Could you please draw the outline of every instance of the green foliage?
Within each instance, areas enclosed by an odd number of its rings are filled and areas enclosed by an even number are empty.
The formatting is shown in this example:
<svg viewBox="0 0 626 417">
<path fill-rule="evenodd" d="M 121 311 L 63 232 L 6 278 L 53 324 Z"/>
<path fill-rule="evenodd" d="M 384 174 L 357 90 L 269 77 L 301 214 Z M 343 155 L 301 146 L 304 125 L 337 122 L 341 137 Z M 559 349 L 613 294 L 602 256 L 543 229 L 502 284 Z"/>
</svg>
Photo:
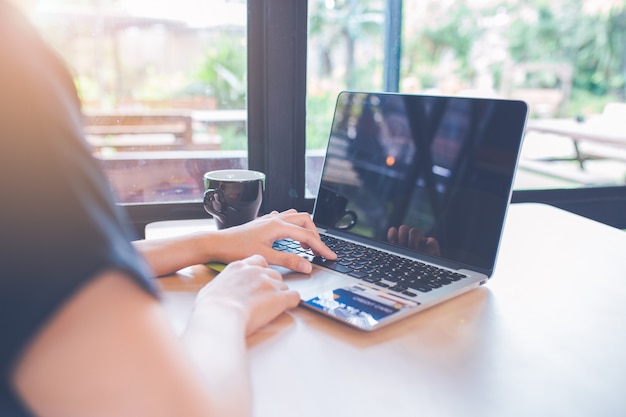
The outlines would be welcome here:
<svg viewBox="0 0 626 417">
<path fill-rule="evenodd" d="M 417 45 L 414 43 L 413 47 L 425 47 L 433 63 L 440 61 L 443 54 L 451 52 L 459 64 L 458 74 L 465 78 L 471 78 L 472 68 L 470 64 L 470 53 L 472 45 L 475 39 L 481 36 L 483 31 L 476 24 L 477 16 L 462 3 L 450 10 L 447 21 L 433 28 L 425 28 L 418 39 Z"/>
<path fill-rule="evenodd" d="M 365 76 L 361 70 L 365 63 L 361 62 L 356 66 L 355 45 L 358 43 L 367 43 L 377 38 L 381 32 L 384 19 L 383 3 L 379 0 L 316 0 L 311 2 L 309 24 L 310 37 L 317 37 L 320 44 L 321 54 L 326 55 L 327 61 L 324 76 L 333 72 L 334 68 L 330 51 L 340 44 L 345 48 L 345 84 L 347 89 L 366 88 L 369 84 L 369 80 L 362 78 Z"/>
<path fill-rule="evenodd" d="M 347 34 L 353 38 L 370 35 L 376 35 L 383 21 L 384 12 L 379 1 L 347 0 L 338 0 L 330 7 L 326 6 L 327 1 L 321 0 L 312 1 L 309 31 L 313 35 L 318 35 L 323 32 L 332 36 Z"/>
<path fill-rule="evenodd" d="M 604 28 L 596 33 L 594 45 L 590 41 L 585 51 L 588 59 L 584 61 L 579 58 L 578 66 L 587 70 L 583 72 L 586 76 L 575 80 L 575 85 L 582 87 L 597 94 L 606 94 L 618 92 L 623 100 L 624 96 L 626 65 L 626 9 L 612 9 L 606 18 L 595 17 L 596 27 Z"/>
<path fill-rule="evenodd" d="M 401 79 L 414 89 L 440 88 L 445 75 L 458 77 L 458 86 L 471 88 L 477 75 L 476 58 L 488 58 L 480 69 L 489 71 L 495 90 L 505 87 L 517 75 L 508 72 L 511 65 L 526 64 L 557 68 L 562 77 L 562 64 L 573 69 L 569 102 L 562 116 L 571 117 L 600 113 L 608 102 L 626 100 L 626 1 L 613 2 L 613 9 L 607 10 L 607 3 L 587 0 L 503 0 L 499 2 L 489 2 L 489 6 L 480 8 L 473 2 L 454 2 L 452 7 L 437 0 L 405 0 L 402 47 Z M 343 88 L 379 89 L 382 84 L 382 58 L 372 51 L 381 51 L 384 28 L 384 0 L 310 0 L 310 41 L 309 57 L 323 57 L 317 73 L 308 74 L 313 80 L 307 96 L 307 148 L 324 148 L 336 93 Z M 526 74 L 523 88 L 567 88 L 553 70 L 540 70 Z M 497 52 L 489 49 L 494 36 L 499 40 Z M 334 71 L 343 64 L 345 71 Z M 451 73 L 442 74 L 442 68 Z"/>
<path fill-rule="evenodd" d="M 578 117 L 585 118 L 590 115 L 597 114 L 601 114 L 607 104 L 611 102 L 621 101 L 616 95 L 598 95 L 586 90 L 580 89 L 574 89 L 571 96 L 568 104 L 567 113 L 573 117 Z"/>
<path fill-rule="evenodd" d="M 307 94 L 307 120 L 306 127 L 307 149 L 325 149 L 329 138 L 330 128 L 332 121 L 334 107 L 336 95 L 328 92 L 317 94 Z"/>
<path fill-rule="evenodd" d="M 509 51 L 514 62 L 532 62 L 557 61 L 563 58 L 562 54 L 563 50 L 560 43 L 559 24 L 558 20 L 547 5 L 538 5 L 536 10 L 537 14 L 537 22 L 533 24 L 521 19 L 516 19 L 511 25 L 507 38 L 510 44 Z"/>
<path fill-rule="evenodd" d="M 513 23 L 508 34 L 511 55 L 514 62 L 563 62 L 570 63 L 574 69 L 573 80 L 573 88 L 579 91 L 585 91 L 596 96 L 611 95 L 624 99 L 626 64 L 626 10 L 622 7 L 612 9 L 608 14 L 591 14 L 583 12 L 581 1 L 567 2 L 568 7 L 557 15 L 556 10 L 546 3 L 537 5 L 538 19 L 533 25 L 520 19 Z"/>
<path fill-rule="evenodd" d="M 77 75 L 74 79 L 75 86 L 77 90 L 79 97 L 84 101 L 96 100 L 100 97 L 100 93 L 97 84 L 94 80 L 89 77 L 82 75 Z"/>
<path fill-rule="evenodd" d="M 180 94 L 186 96 L 200 95 L 214 98 L 219 109 L 241 109 L 246 107 L 246 54 L 241 52 L 246 48 L 240 36 L 230 36 L 226 35 L 211 48 L 207 52 L 203 63 L 197 74 L 193 77 L 194 81 Z"/>
<path fill-rule="evenodd" d="M 247 149 L 247 137 L 245 129 L 240 128 L 242 127 L 231 125 L 226 125 L 222 126 L 219 126 L 216 133 L 221 137 L 222 141 L 220 145 L 220 150 L 238 150 Z"/>
</svg>

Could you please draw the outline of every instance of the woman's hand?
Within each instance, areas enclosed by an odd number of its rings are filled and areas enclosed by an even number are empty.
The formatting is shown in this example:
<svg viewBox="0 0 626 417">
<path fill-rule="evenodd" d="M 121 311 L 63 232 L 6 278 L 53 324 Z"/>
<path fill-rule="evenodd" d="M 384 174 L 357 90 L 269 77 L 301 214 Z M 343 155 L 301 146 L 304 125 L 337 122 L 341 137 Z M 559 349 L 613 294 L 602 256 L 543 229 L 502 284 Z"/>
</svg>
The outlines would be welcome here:
<svg viewBox="0 0 626 417">
<path fill-rule="evenodd" d="M 264 257 L 270 265 L 282 266 L 303 273 L 310 273 L 312 269 L 310 262 L 295 254 L 280 252 L 272 248 L 273 241 L 285 238 L 291 238 L 300 242 L 304 248 L 310 248 L 315 254 L 330 259 L 336 259 L 336 254 L 323 244 L 312 220 L 310 214 L 291 210 L 280 213 L 273 212 L 243 225 L 217 231 L 197 232 L 186 235 L 167 238 L 135 241 L 134 245 L 141 252 L 156 276 L 167 275 L 188 266 L 214 261 L 228 263 L 258 254 Z"/>
<path fill-rule="evenodd" d="M 309 214 L 291 209 L 280 213 L 275 211 L 243 225 L 230 228 L 219 231 L 219 247 L 212 250 L 216 257 L 215 260 L 227 263 L 256 254 L 263 256 L 270 265 L 282 266 L 299 272 L 310 273 L 312 269 L 310 262 L 297 255 L 278 251 L 272 248 L 273 242 L 280 239 L 289 238 L 299 241 L 304 248 L 309 248 L 317 255 L 330 259 L 336 259 L 336 254 L 321 242 L 318 232 Z"/>
<path fill-rule="evenodd" d="M 389 242 L 415 250 L 420 250 L 433 255 L 440 255 L 440 249 L 438 241 L 432 237 L 427 237 L 418 229 L 410 227 L 406 225 L 402 225 L 397 228 L 393 227 L 388 228 L 387 238 Z"/>
<path fill-rule="evenodd" d="M 283 281 L 280 273 L 269 267 L 265 259 L 259 255 L 255 255 L 248 258 L 230 263 L 220 274 L 199 292 L 196 301 L 196 310 L 208 309 L 209 312 L 219 308 L 234 309 L 242 314 L 245 325 L 245 334 L 250 335 L 285 311 L 298 305 L 300 298 L 297 292 L 289 289 Z"/>
</svg>

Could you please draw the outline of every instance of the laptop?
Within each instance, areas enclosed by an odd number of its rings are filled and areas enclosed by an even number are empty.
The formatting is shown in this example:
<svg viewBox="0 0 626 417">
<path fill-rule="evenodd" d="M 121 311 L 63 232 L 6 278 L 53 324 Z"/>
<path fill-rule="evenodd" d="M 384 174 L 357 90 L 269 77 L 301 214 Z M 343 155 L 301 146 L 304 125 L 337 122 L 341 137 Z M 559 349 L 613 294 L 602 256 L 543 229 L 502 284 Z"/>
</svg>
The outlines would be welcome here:
<svg viewBox="0 0 626 417">
<path fill-rule="evenodd" d="M 344 91 L 338 96 L 318 192 L 313 212 L 313 220 L 324 242 L 339 255 L 335 262 L 316 256 L 288 239 L 275 242 L 276 249 L 297 253 L 314 263 L 313 273 L 308 275 L 280 269 L 288 286 L 300 292 L 302 306 L 358 329 L 370 332 L 485 284 L 493 274 L 528 114 L 528 104 L 518 100 Z"/>
</svg>

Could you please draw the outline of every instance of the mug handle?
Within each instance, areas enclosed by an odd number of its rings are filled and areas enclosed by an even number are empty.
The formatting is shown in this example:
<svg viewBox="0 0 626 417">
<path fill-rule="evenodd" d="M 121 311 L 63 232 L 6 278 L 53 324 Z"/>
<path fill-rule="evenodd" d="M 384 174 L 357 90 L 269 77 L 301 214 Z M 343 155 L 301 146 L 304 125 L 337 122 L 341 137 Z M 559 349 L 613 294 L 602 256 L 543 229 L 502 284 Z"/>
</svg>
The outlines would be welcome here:
<svg viewBox="0 0 626 417">
<path fill-rule="evenodd" d="M 357 214 L 353 211 L 352 210 L 348 210 L 343 213 L 343 214 L 340 219 L 336 222 L 336 224 L 340 222 L 342 220 L 347 217 L 350 217 L 350 220 L 348 224 L 339 226 L 334 226 L 341 230 L 348 230 L 355 226 L 358 220 Z"/>
<path fill-rule="evenodd" d="M 218 190 L 214 189 L 207 189 L 204 194 L 203 202 L 203 206 L 206 212 L 217 218 L 221 222 L 225 222 L 225 218 L 222 213 L 222 204 L 220 200 Z"/>
</svg>

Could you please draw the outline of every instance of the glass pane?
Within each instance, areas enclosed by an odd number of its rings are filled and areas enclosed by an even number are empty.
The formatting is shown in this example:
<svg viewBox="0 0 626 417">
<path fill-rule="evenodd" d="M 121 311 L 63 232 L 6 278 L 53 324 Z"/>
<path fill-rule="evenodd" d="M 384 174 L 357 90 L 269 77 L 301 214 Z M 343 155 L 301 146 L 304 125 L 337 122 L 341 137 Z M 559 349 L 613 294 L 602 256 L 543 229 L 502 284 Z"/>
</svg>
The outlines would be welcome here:
<svg viewBox="0 0 626 417">
<path fill-rule="evenodd" d="M 521 99 L 530 103 L 531 113 L 515 186 L 519 189 L 572 188 L 599 185 L 623 185 L 626 178 L 626 7 L 623 0 L 565 0 L 548 2 L 543 0 L 517 0 L 502 2 L 483 0 L 445 1 L 431 0 L 309 0 L 308 82 L 307 105 L 308 192 L 315 194 L 319 180 L 320 159 L 327 142 L 335 96 L 343 89 L 389 91 L 432 94 L 499 97 Z M 398 50 L 384 46 L 398 40 L 393 34 L 396 23 L 401 26 L 400 59 L 394 58 Z M 398 84 L 390 86 L 385 80 L 392 79 L 397 67 Z"/>
<path fill-rule="evenodd" d="M 85 128 L 87 140 L 93 147 L 94 156 L 100 160 L 121 202 L 199 201 L 203 190 L 202 173 L 213 169 L 247 166 L 246 111 L 246 21 L 247 7 L 244 0 L 179 0 L 175 2 L 162 0 L 39 0 L 30 11 L 33 20 L 48 41 L 61 55 L 74 75 L 85 115 Z"/>
</svg>

